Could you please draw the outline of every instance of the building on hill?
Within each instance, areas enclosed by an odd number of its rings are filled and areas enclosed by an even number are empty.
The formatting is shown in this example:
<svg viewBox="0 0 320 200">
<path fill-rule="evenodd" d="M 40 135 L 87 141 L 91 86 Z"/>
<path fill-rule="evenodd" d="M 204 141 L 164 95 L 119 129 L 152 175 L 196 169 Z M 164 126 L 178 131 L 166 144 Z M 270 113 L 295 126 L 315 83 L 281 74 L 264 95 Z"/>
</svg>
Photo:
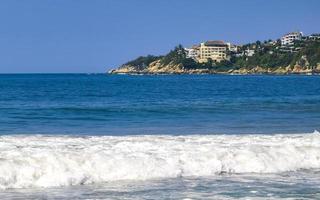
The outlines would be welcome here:
<svg viewBox="0 0 320 200">
<path fill-rule="evenodd" d="M 224 41 L 216 40 L 214 41 L 210 41 L 204 42 L 200 44 L 200 57 L 198 61 L 201 63 L 206 62 L 210 59 L 215 62 L 219 62 L 223 60 L 228 60 L 228 56 L 227 53 L 231 45 L 229 44 L 231 43 L 225 43 Z"/>
<path fill-rule="evenodd" d="M 294 43 L 294 41 L 299 40 L 301 40 L 303 35 L 303 33 L 301 32 L 293 32 L 289 33 L 281 37 L 281 46 L 292 46 Z"/>
<path fill-rule="evenodd" d="M 229 51 L 233 53 L 237 53 L 239 50 L 239 46 L 232 44 L 227 43 L 229 47 L 228 48 Z"/>
<path fill-rule="evenodd" d="M 200 55 L 200 45 L 193 45 L 193 46 L 189 48 L 185 48 L 186 53 L 186 57 L 189 58 L 191 58 L 195 60 L 198 60 Z"/>
<path fill-rule="evenodd" d="M 310 34 L 312 35 L 308 36 L 308 39 L 313 40 L 320 40 L 320 34 Z"/>
<path fill-rule="evenodd" d="M 250 57 L 254 55 L 255 54 L 255 50 L 250 49 L 246 49 L 244 52 L 244 55 Z"/>
<path fill-rule="evenodd" d="M 241 50 L 235 53 L 234 54 L 235 57 L 243 57 L 241 56 L 251 57 L 255 54 L 255 50 L 254 49 L 246 48 L 248 49 Z"/>
</svg>

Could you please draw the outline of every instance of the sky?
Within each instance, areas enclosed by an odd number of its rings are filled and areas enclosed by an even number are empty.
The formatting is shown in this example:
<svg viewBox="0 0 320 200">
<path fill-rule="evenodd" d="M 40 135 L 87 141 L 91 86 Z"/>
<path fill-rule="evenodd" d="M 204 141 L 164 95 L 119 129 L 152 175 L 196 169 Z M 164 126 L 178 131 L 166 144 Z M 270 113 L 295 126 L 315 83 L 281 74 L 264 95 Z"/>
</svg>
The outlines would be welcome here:
<svg viewBox="0 0 320 200">
<path fill-rule="evenodd" d="M 258 40 L 277 39 L 287 32 L 296 31 L 301 31 L 307 34 L 320 33 L 320 0 L 222 0 L 101 0 L 0 0 L 0 73 L 103 73 L 141 55 L 163 55 L 178 44 L 188 46 L 208 40 L 222 40 L 237 44 L 242 44 Z"/>
</svg>

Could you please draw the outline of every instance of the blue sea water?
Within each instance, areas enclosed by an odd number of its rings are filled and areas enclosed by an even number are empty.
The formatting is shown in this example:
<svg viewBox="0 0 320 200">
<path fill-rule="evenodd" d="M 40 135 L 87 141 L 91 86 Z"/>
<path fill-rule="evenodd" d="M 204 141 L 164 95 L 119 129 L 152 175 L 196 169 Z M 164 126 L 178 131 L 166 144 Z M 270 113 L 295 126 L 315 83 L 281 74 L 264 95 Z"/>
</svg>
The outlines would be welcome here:
<svg viewBox="0 0 320 200">
<path fill-rule="evenodd" d="M 60 74 L 23 74 L 19 75 L 0 75 L 0 134 L 33 134 L 37 133 L 50 134 L 81 134 L 116 135 L 139 134 L 186 134 L 257 133 L 291 133 L 312 132 L 320 127 L 320 76 L 229 76 L 215 75 L 139 76 L 114 75 Z"/>
<path fill-rule="evenodd" d="M 294 75 L 282 76 L 260 75 L 237 76 L 223 75 L 162 75 L 155 76 L 88 74 L 1 74 L 0 79 L 0 199 L 320 199 L 320 134 L 315 130 L 320 130 L 320 76 L 308 76 Z"/>
</svg>

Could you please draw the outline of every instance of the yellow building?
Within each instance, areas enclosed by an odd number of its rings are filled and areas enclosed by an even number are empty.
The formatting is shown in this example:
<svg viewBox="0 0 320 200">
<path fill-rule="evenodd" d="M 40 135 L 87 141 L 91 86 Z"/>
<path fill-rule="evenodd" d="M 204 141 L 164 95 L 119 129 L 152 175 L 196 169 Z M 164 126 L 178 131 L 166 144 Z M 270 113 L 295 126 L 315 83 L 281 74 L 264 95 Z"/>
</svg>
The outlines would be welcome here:
<svg viewBox="0 0 320 200">
<path fill-rule="evenodd" d="M 223 60 L 228 60 L 228 57 L 227 52 L 230 46 L 230 44 L 223 41 L 208 41 L 200 44 L 200 57 L 198 61 L 201 63 L 204 62 L 208 62 L 209 57 L 212 61 L 219 62 Z"/>
</svg>

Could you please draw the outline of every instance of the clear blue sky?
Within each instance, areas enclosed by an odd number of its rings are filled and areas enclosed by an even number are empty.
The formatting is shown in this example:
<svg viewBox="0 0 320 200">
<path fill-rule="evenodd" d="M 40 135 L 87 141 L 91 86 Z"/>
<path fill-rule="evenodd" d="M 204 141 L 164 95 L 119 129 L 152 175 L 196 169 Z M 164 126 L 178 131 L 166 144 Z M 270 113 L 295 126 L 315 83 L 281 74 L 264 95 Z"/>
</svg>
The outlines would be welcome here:
<svg viewBox="0 0 320 200">
<path fill-rule="evenodd" d="M 69 72 L 103 72 L 140 55 L 153 54 L 157 55 L 165 53 L 179 43 L 185 46 L 211 39 L 220 39 L 239 44 L 252 41 L 278 38 L 284 33 L 297 30 L 302 31 L 306 34 L 320 32 L 320 0 L 225 0 L 221 1 L 207 0 L 24 0 L 0 0 L 0 73 Z"/>
</svg>

